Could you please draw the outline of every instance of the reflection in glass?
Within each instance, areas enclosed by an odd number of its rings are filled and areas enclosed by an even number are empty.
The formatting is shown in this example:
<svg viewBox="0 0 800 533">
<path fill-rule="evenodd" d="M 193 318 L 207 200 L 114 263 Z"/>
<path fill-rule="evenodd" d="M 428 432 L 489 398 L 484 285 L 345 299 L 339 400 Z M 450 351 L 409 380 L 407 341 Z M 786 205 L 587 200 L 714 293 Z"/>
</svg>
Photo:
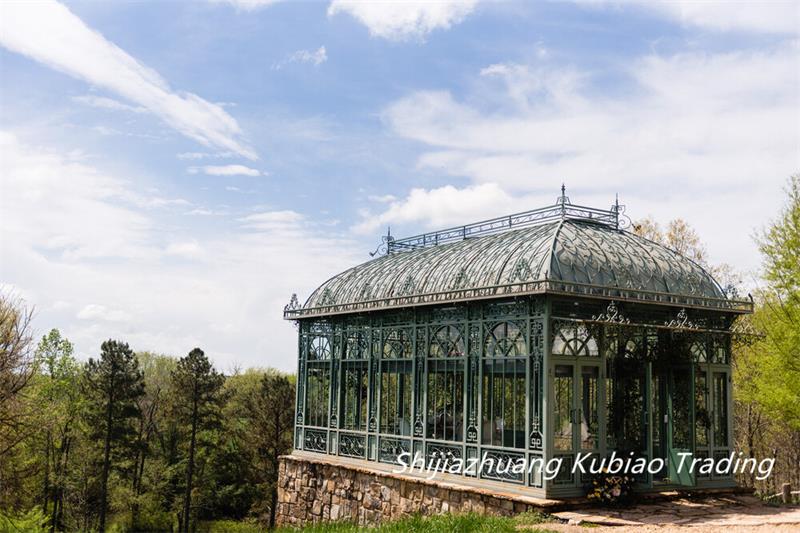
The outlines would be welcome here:
<svg viewBox="0 0 800 533">
<path fill-rule="evenodd" d="M 555 428 L 554 435 L 554 448 L 558 450 L 572 450 L 572 415 L 573 393 L 573 365 L 556 365 L 554 381 L 555 409 L 554 424 Z"/>
<path fill-rule="evenodd" d="M 724 447 L 728 446 L 727 390 L 727 374 L 722 372 L 715 372 L 713 375 L 713 399 L 714 403 L 713 407 L 714 419 L 714 445 L 718 447 Z"/>
<path fill-rule="evenodd" d="M 580 429 L 581 449 L 590 450 L 598 448 L 599 431 L 598 412 L 597 404 L 598 394 L 599 367 L 595 366 L 585 366 L 581 368 L 581 412 Z"/>
</svg>

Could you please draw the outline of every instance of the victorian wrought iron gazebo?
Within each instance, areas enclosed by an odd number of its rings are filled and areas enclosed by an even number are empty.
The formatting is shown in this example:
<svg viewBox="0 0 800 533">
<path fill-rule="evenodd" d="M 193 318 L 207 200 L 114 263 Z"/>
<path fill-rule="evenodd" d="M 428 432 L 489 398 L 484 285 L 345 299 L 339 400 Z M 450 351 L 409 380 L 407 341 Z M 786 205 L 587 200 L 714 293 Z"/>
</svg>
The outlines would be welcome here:
<svg viewBox="0 0 800 533">
<path fill-rule="evenodd" d="M 701 266 L 672 250 L 625 230 L 626 220 L 618 203 L 608 211 L 572 204 L 563 193 L 553 206 L 402 239 L 384 238 L 382 255 L 326 280 L 301 306 L 294 295 L 283 316 L 300 324 L 295 449 L 393 464 L 401 453 L 467 459 L 487 456 L 499 461 L 561 458 L 563 466 L 555 477 L 547 480 L 540 469 L 518 473 L 497 469 L 463 474 L 465 484 L 484 478 L 525 486 L 533 497 L 566 497 L 582 494 L 588 477 L 570 468 L 578 453 L 604 457 L 612 453 L 665 460 L 663 470 L 637 475 L 639 489 L 733 486 L 731 474 L 676 472 L 677 453 L 689 451 L 700 458 L 729 456 L 732 445 L 732 406 L 730 380 L 730 349 L 736 316 L 752 311 L 752 302 L 731 298 Z"/>
</svg>

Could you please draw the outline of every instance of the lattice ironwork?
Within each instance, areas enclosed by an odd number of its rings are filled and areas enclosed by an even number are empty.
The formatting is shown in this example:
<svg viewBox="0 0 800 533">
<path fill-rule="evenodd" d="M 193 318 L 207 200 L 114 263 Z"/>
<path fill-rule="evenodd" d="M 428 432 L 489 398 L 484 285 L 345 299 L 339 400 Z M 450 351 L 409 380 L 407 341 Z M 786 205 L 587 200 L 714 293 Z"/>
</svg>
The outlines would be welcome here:
<svg viewBox="0 0 800 533">
<path fill-rule="evenodd" d="M 455 460 L 459 459 L 463 460 L 463 454 L 461 446 L 444 444 L 431 442 L 428 442 L 426 446 L 426 465 L 431 465 L 435 468 L 438 467 L 446 470 L 448 465 L 452 465 Z"/>
<path fill-rule="evenodd" d="M 401 454 L 406 453 L 411 454 L 411 439 L 405 439 L 386 437 L 380 437 L 379 442 L 379 453 L 378 457 L 380 462 L 396 464 Z M 407 460 L 408 464 L 411 461 Z"/>
<path fill-rule="evenodd" d="M 362 435 L 346 433 L 339 433 L 339 455 L 357 458 L 365 458 L 366 454 L 366 437 Z"/>
<path fill-rule="evenodd" d="M 322 453 L 327 453 L 327 432 L 320 430 L 306 429 L 304 433 L 303 448 L 304 450 Z"/>
<path fill-rule="evenodd" d="M 485 464 L 488 466 L 481 471 L 481 478 L 518 483 L 523 483 L 527 472 L 526 468 L 527 464 L 524 460 L 525 454 L 497 450 L 485 449 L 483 451 L 487 460 Z M 518 468 L 521 463 L 524 468 Z"/>
</svg>

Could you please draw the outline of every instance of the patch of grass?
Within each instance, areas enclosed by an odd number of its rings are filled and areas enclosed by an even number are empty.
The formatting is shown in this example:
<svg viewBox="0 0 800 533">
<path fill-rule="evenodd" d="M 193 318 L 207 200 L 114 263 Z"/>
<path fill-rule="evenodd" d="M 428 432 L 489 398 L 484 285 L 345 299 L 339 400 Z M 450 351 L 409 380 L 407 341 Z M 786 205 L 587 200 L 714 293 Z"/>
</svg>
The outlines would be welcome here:
<svg viewBox="0 0 800 533">
<path fill-rule="evenodd" d="M 264 533 L 268 531 L 267 527 L 262 527 L 258 524 L 252 522 L 231 520 L 214 520 L 199 523 L 197 529 L 197 533 Z"/>
<path fill-rule="evenodd" d="M 498 517 L 471 513 L 469 514 L 451 514 L 426 517 L 417 515 L 369 528 L 360 528 L 355 525 L 347 523 L 322 523 L 301 528 L 278 528 L 275 533 L 354 533 L 365 530 L 377 533 L 507 533 L 517 532 L 519 526 L 528 526 L 544 523 L 550 519 L 540 513 L 524 513 L 515 517 Z M 532 533 L 547 533 L 546 529 L 533 528 L 525 527 L 525 531 Z"/>
</svg>

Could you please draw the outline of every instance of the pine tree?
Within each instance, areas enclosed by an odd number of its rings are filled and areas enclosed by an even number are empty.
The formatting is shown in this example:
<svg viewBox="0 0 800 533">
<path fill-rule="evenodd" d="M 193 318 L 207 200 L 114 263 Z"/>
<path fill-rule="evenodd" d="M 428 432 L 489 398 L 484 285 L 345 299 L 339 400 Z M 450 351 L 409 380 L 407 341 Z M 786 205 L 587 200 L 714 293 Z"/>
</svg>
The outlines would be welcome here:
<svg viewBox="0 0 800 533">
<path fill-rule="evenodd" d="M 132 421 L 140 415 L 137 401 L 144 393 L 143 373 L 139 370 L 137 359 L 127 343 L 109 339 L 101 344 L 101 355 L 99 360 L 89 359 L 86 368 L 86 381 L 90 424 L 97 436 L 103 438 L 103 450 L 102 469 L 100 481 L 99 531 L 105 531 L 108 500 L 108 479 L 112 464 L 118 458 L 127 454 L 132 448 L 136 433 Z"/>
<path fill-rule="evenodd" d="M 186 472 L 186 482 L 183 509 L 181 520 L 181 530 L 188 533 L 191 519 L 191 495 L 193 487 L 195 464 L 198 442 L 197 435 L 201 431 L 218 427 L 220 409 L 224 401 L 222 391 L 225 378 L 215 370 L 201 349 L 195 348 L 189 354 L 178 361 L 177 367 L 172 374 L 173 388 L 175 392 L 176 407 L 180 417 L 189 427 L 189 445 Z"/>
<path fill-rule="evenodd" d="M 269 495 L 269 528 L 274 527 L 277 501 L 277 486 L 279 457 L 291 451 L 293 440 L 295 388 L 286 376 L 275 372 L 267 372 L 261 379 L 259 388 L 255 392 L 248 403 L 252 424 L 251 433 L 256 454 L 260 478 L 266 487 L 266 491 Z"/>
</svg>

